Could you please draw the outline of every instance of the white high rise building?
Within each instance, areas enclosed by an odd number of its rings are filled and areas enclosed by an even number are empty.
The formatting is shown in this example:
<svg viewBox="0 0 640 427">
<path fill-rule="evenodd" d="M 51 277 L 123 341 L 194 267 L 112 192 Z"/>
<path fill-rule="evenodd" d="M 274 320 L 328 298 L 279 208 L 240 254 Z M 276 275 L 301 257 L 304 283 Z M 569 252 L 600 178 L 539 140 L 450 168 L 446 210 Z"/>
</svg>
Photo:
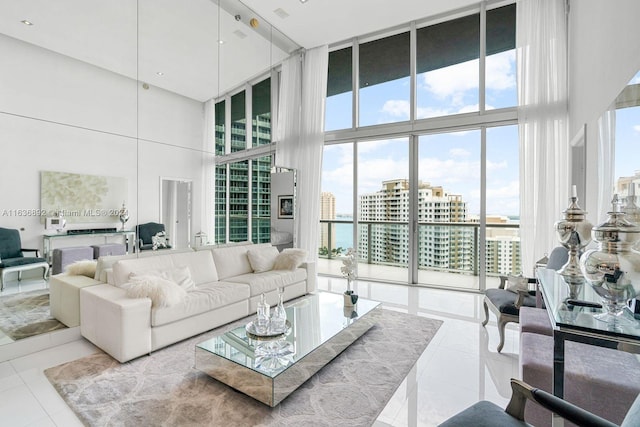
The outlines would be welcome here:
<svg viewBox="0 0 640 427">
<path fill-rule="evenodd" d="M 451 272 L 463 272 L 477 274 L 479 266 L 477 251 L 473 249 L 479 240 L 477 225 L 479 220 L 470 218 L 467 212 L 467 206 L 460 195 L 446 193 L 442 187 L 420 182 L 418 189 L 418 222 L 432 224 L 421 224 L 418 230 L 418 254 L 420 267 Z M 360 257 L 372 263 L 408 265 L 409 249 L 409 183 L 407 179 L 397 179 L 382 182 L 382 190 L 372 193 L 359 195 L 359 220 L 360 224 L 359 245 Z M 516 273 L 520 271 L 519 239 L 517 230 L 493 227 L 487 229 L 486 250 L 485 259 L 487 272 L 503 274 Z M 507 217 L 487 217 L 487 224 L 508 222 Z"/>
<path fill-rule="evenodd" d="M 321 192 L 320 207 L 320 220 L 336 220 L 336 203 L 335 196 L 330 192 Z M 335 248 L 336 242 L 336 229 L 335 224 L 331 224 L 322 223 L 320 229 L 320 248 L 326 247 L 329 250 Z M 329 230 L 330 224 L 331 226 L 331 233 Z"/>
</svg>

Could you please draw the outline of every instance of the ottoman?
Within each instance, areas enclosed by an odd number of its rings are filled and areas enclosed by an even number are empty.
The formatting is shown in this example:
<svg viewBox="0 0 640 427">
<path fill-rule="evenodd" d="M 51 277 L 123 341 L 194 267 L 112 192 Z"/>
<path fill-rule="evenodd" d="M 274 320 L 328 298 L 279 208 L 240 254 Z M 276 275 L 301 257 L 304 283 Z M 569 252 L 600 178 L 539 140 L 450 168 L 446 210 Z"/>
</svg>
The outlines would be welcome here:
<svg viewBox="0 0 640 427">
<path fill-rule="evenodd" d="M 617 350 L 574 342 L 565 341 L 565 362 L 564 395 L 565 400 L 615 423 L 620 424 L 640 391 L 640 362 L 636 355 Z M 553 337 L 526 332 L 520 334 L 520 371 L 522 380 L 535 387 L 552 393 Z M 552 419 L 551 412 L 527 400 L 525 415 L 527 422 L 538 427 L 551 426 Z M 565 421 L 565 426 L 574 425 Z"/>
<path fill-rule="evenodd" d="M 80 246 L 78 247 L 74 247 L 58 248 L 53 250 L 52 259 L 52 275 L 58 274 L 64 271 L 66 266 L 80 260 L 93 260 L 93 249 L 88 246 Z"/>
<path fill-rule="evenodd" d="M 553 336 L 553 330 L 546 309 L 529 307 L 521 307 L 519 313 L 519 320 L 521 333 L 530 332 L 542 335 Z"/>
<path fill-rule="evenodd" d="M 93 251 L 93 259 L 97 259 L 102 256 L 121 255 L 126 255 L 126 249 L 124 244 L 112 243 L 104 244 L 92 245 Z"/>
</svg>

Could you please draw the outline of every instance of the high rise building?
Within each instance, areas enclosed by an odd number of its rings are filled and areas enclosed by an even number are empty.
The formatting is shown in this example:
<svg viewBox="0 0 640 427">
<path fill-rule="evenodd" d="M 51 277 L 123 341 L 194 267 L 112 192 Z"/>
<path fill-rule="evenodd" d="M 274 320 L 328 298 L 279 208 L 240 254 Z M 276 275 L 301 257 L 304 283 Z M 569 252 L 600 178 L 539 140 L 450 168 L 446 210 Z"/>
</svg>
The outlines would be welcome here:
<svg viewBox="0 0 640 427">
<path fill-rule="evenodd" d="M 320 220 L 336 220 L 336 203 L 335 196 L 330 192 L 322 192 L 320 198 Z M 335 224 L 323 223 L 320 228 L 320 247 L 322 248 L 326 247 L 330 251 L 336 244 L 336 233 Z"/>
<path fill-rule="evenodd" d="M 467 205 L 462 196 L 445 192 L 443 187 L 420 182 L 418 188 L 418 254 L 420 267 L 446 271 L 477 274 L 479 253 L 476 249 L 478 220 L 472 219 L 467 212 Z M 359 244 L 360 257 L 368 259 L 372 263 L 408 265 L 409 249 L 409 182 L 406 178 L 383 181 L 381 190 L 374 193 L 360 195 L 358 219 L 360 223 Z M 495 227 L 488 228 L 486 243 L 486 267 L 488 272 L 506 274 L 520 272 L 520 262 L 519 239 L 517 230 Z M 487 224 L 509 222 L 507 217 L 487 217 Z"/>
</svg>

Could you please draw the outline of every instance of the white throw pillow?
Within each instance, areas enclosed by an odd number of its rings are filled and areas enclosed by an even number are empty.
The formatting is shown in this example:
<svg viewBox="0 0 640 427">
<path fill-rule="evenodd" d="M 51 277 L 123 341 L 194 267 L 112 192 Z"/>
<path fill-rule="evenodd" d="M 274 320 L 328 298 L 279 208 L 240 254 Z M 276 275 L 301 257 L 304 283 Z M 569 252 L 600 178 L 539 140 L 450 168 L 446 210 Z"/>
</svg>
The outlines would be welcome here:
<svg viewBox="0 0 640 427">
<path fill-rule="evenodd" d="M 192 278 L 190 270 L 188 266 L 184 266 L 180 267 L 157 270 L 148 270 L 138 273 L 131 273 L 129 276 L 130 279 L 139 276 L 153 276 L 162 278 L 173 282 L 185 290 L 189 290 L 195 287 L 195 283 Z"/>
<path fill-rule="evenodd" d="M 269 247 L 259 247 L 254 249 L 250 249 L 246 252 L 251 266 L 254 272 L 257 273 L 269 271 L 273 269 L 276 259 L 279 255 L 278 248 L 271 246 Z"/>
<path fill-rule="evenodd" d="M 89 277 L 94 278 L 96 272 L 97 260 L 81 260 L 73 263 L 65 267 L 65 273 L 72 275 L 81 275 Z"/>
<path fill-rule="evenodd" d="M 166 307 L 178 304 L 183 301 L 187 294 L 186 290 L 182 288 L 175 283 L 157 276 L 149 275 L 133 276 L 126 287 L 127 291 L 127 296 L 131 298 L 142 298 L 146 297 L 151 299 L 152 303 L 152 307 Z"/>
<path fill-rule="evenodd" d="M 520 276 L 509 275 L 507 279 L 507 285 L 506 290 L 516 293 L 520 290 L 528 291 L 528 280 L 526 277 Z"/>
<path fill-rule="evenodd" d="M 300 266 L 307 258 L 307 251 L 303 249 L 289 248 L 280 253 L 276 258 L 273 269 L 276 270 L 294 270 Z"/>
</svg>

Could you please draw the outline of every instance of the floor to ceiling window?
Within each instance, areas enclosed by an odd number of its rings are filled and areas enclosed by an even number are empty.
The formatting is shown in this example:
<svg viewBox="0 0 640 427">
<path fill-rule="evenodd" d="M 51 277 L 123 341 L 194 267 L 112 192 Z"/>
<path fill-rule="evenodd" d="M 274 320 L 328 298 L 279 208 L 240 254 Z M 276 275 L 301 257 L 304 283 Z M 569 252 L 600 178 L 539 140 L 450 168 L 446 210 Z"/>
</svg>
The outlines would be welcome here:
<svg viewBox="0 0 640 427">
<path fill-rule="evenodd" d="M 215 236 L 213 240 L 217 243 L 234 242 L 250 240 L 256 243 L 270 242 L 271 196 L 270 190 L 271 170 L 273 163 L 271 149 L 271 105 L 272 81 L 270 77 L 247 85 L 233 94 L 226 96 L 215 104 L 216 181 L 215 186 Z"/>
<path fill-rule="evenodd" d="M 378 279 L 478 290 L 495 284 L 497 275 L 520 271 L 518 226 L 519 212 L 519 181 L 515 67 L 515 5 L 489 1 L 454 16 L 416 21 L 383 35 L 367 36 L 339 44 L 330 50 L 325 129 L 327 133 L 323 163 L 322 200 L 330 200 L 336 209 L 332 217 L 325 212 L 321 215 L 321 228 L 335 247 L 320 248 L 319 272 L 339 275 L 334 252 L 342 241 L 357 245 L 360 259 L 359 276 L 366 279 Z M 358 190 L 349 193 L 348 186 Z"/>
<path fill-rule="evenodd" d="M 636 207 L 640 206 L 640 162 L 637 156 L 629 154 L 639 152 L 640 146 L 638 142 L 640 138 L 640 71 L 631 80 L 616 100 L 615 125 L 615 152 L 614 191 L 621 199 L 623 210 L 628 212 L 630 221 L 640 222 L 640 213 L 634 211 Z"/>
</svg>

